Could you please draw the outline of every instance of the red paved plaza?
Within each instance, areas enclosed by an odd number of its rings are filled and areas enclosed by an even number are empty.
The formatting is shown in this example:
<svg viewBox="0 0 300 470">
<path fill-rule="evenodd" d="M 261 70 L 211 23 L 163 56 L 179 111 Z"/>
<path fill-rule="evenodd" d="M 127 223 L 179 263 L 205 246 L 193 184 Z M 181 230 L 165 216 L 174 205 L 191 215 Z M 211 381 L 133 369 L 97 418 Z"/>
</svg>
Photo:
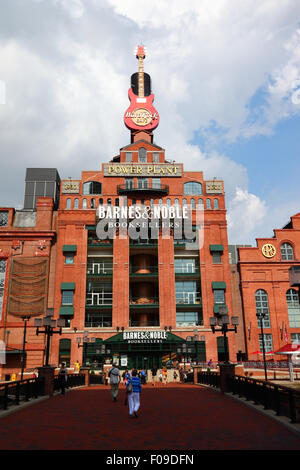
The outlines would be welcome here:
<svg viewBox="0 0 300 470">
<path fill-rule="evenodd" d="M 112 402 L 109 388 L 102 386 L 72 390 L 64 396 L 57 396 L 33 405 L 1 419 L 0 424 L 1 439 L 0 449 L 33 450 L 43 449 L 135 450 L 204 450 L 246 449 L 253 450 L 300 450 L 300 438 L 282 425 L 235 400 L 207 388 L 190 385 L 158 387 L 153 388 L 147 385 L 142 392 L 140 416 L 136 419 L 128 417 L 128 407 L 124 405 L 124 388 L 120 388 L 118 402 Z"/>
</svg>

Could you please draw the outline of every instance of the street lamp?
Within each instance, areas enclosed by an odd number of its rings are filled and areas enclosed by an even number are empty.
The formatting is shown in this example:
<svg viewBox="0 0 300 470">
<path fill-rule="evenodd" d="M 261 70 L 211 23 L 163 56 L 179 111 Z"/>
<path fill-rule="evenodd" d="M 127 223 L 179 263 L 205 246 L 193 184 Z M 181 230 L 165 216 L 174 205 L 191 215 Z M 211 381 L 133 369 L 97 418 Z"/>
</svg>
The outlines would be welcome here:
<svg viewBox="0 0 300 470">
<path fill-rule="evenodd" d="M 21 361 L 22 361 L 21 366 L 21 380 L 23 380 L 23 376 L 25 364 L 25 360 L 26 352 L 25 353 L 26 338 L 27 324 L 28 320 L 32 317 L 28 316 L 22 316 L 22 320 L 24 321 L 23 342 L 22 354 Z"/>
<path fill-rule="evenodd" d="M 263 312 L 261 312 L 256 314 L 257 318 L 260 322 L 261 332 L 262 340 L 263 358 L 264 365 L 265 379 L 267 382 L 267 372 L 266 363 L 265 348 L 264 337 L 263 324 L 263 320 L 266 314 Z"/>
<path fill-rule="evenodd" d="M 218 317 L 210 317 L 210 326 L 211 328 L 213 333 L 220 331 L 223 334 L 224 338 L 224 345 L 225 363 L 229 363 L 229 354 L 227 344 L 227 335 L 226 337 L 227 332 L 233 331 L 237 334 L 237 327 L 239 324 L 239 318 L 236 316 L 231 317 L 231 323 L 233 327 L 234 328 L 229 328 L 230 322 L 230 320 L 229 315 L 225 314 Z M 220 328 L 216 328 L 218 324 Z"/>
<path fill-rule="evenodd" d="M 44 318 L 36 318 L 34 321 L 34 325 L 37 329 L 36 330 L 36 335 L 43 334 L 46 336 L 47 340 L 46 353 L 45 364 L 46 368 L 49 364 L 50 343 L 50 339 L 53 334 L 57 334 L 62 335 L 62 329 L 65 325 L 65 320 L 61 318 L 57 320 L 52 319 L 53 312 L 48 312 Z M 43 326 L 45 330 L 39 330 Z M 60 329 L 55 330 L 56 326 Z"/>
<path fill-rule="evenodd" d="M 79 337 L 76 338 L 76 341 L 78 345 L 78 348 L 82 348 L 84 349 L 83 354 L 84 364 L 86 367 L 87 357 L 87 347 L 88 343 L 95 343 L 96 339 L 95 337 L 89 338 L 88 335 L 89 334 L 88 332 L 84 332 L 84 334 L 83 338 Z M 81 342 L 82 340 L 82 344 Z"/>
</svg>

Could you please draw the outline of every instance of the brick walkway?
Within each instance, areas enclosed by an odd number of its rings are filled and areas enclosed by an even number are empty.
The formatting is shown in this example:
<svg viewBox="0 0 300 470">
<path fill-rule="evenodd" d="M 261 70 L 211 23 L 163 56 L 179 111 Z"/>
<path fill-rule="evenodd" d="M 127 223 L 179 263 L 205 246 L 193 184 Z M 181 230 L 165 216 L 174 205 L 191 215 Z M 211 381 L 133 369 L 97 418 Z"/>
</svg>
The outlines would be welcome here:
<svg viewBox="0 0 300 470">
<path fill-rule="evenodd" d="M 245 449 L 254 450 L 300 450 L 300 438 L 280 424 L 233 399 L 203 387 L 191 385 L 170 385 L 153 388 L 149 385 L 144 388 L 141 398 L 142 405 L 140 415 L 137 419 L 129 419 L 128 414 L 128 406 L 124 406 L 124 388 L 121 388 L 117 403 L 112 403 L 109 388 L 102 386 L 72 390 L 64 396 L 57 396 L 33 405 L 0 419 L 0 449 L 33 450 L 43 449 L 138 450 L 205 450 Z"/>
</svg>

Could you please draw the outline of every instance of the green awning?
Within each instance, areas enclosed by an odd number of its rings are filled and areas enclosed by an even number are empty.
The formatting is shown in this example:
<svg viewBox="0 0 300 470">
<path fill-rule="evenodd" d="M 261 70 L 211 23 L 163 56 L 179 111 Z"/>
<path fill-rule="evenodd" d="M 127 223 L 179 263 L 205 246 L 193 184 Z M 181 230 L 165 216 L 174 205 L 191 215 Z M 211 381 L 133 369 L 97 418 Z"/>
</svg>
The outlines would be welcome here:
<svg viewBox="0 0 300 470">
<path fill-rule="evenodd" d="M 63 245 L 63 253 L 76 253 L 77 251 L 77 245 Z"/>
<path fill-rule="evenodd" d="M 214 290 L 218 289 L 222 290 L 226 290 L 226 283 L 224 282 L 212 282 L 212 289 Z"/>
<path fill-rule="evenodd" d="M 61 283 L 61 290 L 75 290 L 75 283 L 73 282 L 63 282 L 65 283 Z"/>
<path fill-rule="evenodd" d="M 74 314 L 74 307 L 72 306 L 61 306 L 59 311 L 59 315 L 62 316 L 73 316 Z"/>
<path fill-rule="evenodd" d="M 226 310 L 226 313 L 228 313 L 228 307 L 225 305 L 221 305 L 215 304 L 213 308 L 214 314 L 219 314 L 219 311 L 220 307 L 224 308 L 225 306 Z"/>
<path fill-rule="evenodd" d="M 210 251 L 211 252 L 223 252 L 224 250 L 224 249 L 223 245 L 219 244 L 221 245 L 209 245 Z"/>
</svg>

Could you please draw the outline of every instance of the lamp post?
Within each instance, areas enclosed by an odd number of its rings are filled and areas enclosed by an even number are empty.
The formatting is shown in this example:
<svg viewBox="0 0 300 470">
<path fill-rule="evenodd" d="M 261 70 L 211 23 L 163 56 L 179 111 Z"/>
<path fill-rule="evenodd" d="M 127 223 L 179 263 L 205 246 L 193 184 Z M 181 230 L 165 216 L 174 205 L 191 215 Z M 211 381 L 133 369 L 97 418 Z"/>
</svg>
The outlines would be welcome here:
<svg viewBox="0 0 300 470">
<path fill-rule="evenodd" d="M 24 369 L 25 365 L 25 358 L 26 354 L 25 350 L 26 340 L 27 324 L 28 320 L 29 322 L 30 316 L 22 316 L 22 320 L 24 321 L 23 342 L 22 353 L 21 374 L 21 380 L 23 380 Z"/>
<path fill-rule="evenodd" d="M 46 348 L 45 367 L 49 366 L 50 343 L 50 339 L 53 334 L 57 334 L 62 335 L 62 329 L 65 325 L 65 320 L 60 318 L 57 320 L 52 319 L 52 312 L 47 314 L 44 318 L 36 318 L 34 321 L 34 325 L 37 329 L 36 330 L 36 335 L 44 334 L 47 339 Z M 39 330 L 43 326 L 45 330 Z M 60 329 L 55 330 L 56 326 Z"/>
<path fill-rule="evenodd" d="M 263 324 L 263 320 L 265 316 L 265 313 L 257 313 L 256 315 L 258 319 L 260 322 L 261 332 L 262 340 L 263 358 L 264 365 L 265 379 L 267 382 L 267 372 L 266 363 L 265 348 L 264 337 Z"/>
<path fill-rule="evenodd" d="M 78 345 L 78 348 L 83 348 L 83 351 L 84 361 L 82 361 L 86 367 L 87 357 L 87 347 L 88 343 L 95 343 L 96 339 L 95 337 L 89 338 L 88 334 L 89 334 L 88 332 L 84 332 L 84 334 L 82 338 L 77 336 L 76 341 Z"/>
<path fill-rule="evenodd" d="M 227 332 L 233 331 L 237 334 L 237 327 L 239 323 L 239 318 L 236 316 L 231 317 L 231 323 L 233 327 L 234 328 L 229 328 L 230 320 L 229 315 L 225 314 L 227 315 L 222 315 L 218 317 L 210 317 L 210 325 L 213 333 L 218 332 L 218 331 L 223 333 L 224 339 L 224 348 L 225 360 L 224 362 L 228 364 L 229 362 L 229 354 L 227 342 Z M 221 328 L 216 328 L 217 324 Z"/>
</svg>

